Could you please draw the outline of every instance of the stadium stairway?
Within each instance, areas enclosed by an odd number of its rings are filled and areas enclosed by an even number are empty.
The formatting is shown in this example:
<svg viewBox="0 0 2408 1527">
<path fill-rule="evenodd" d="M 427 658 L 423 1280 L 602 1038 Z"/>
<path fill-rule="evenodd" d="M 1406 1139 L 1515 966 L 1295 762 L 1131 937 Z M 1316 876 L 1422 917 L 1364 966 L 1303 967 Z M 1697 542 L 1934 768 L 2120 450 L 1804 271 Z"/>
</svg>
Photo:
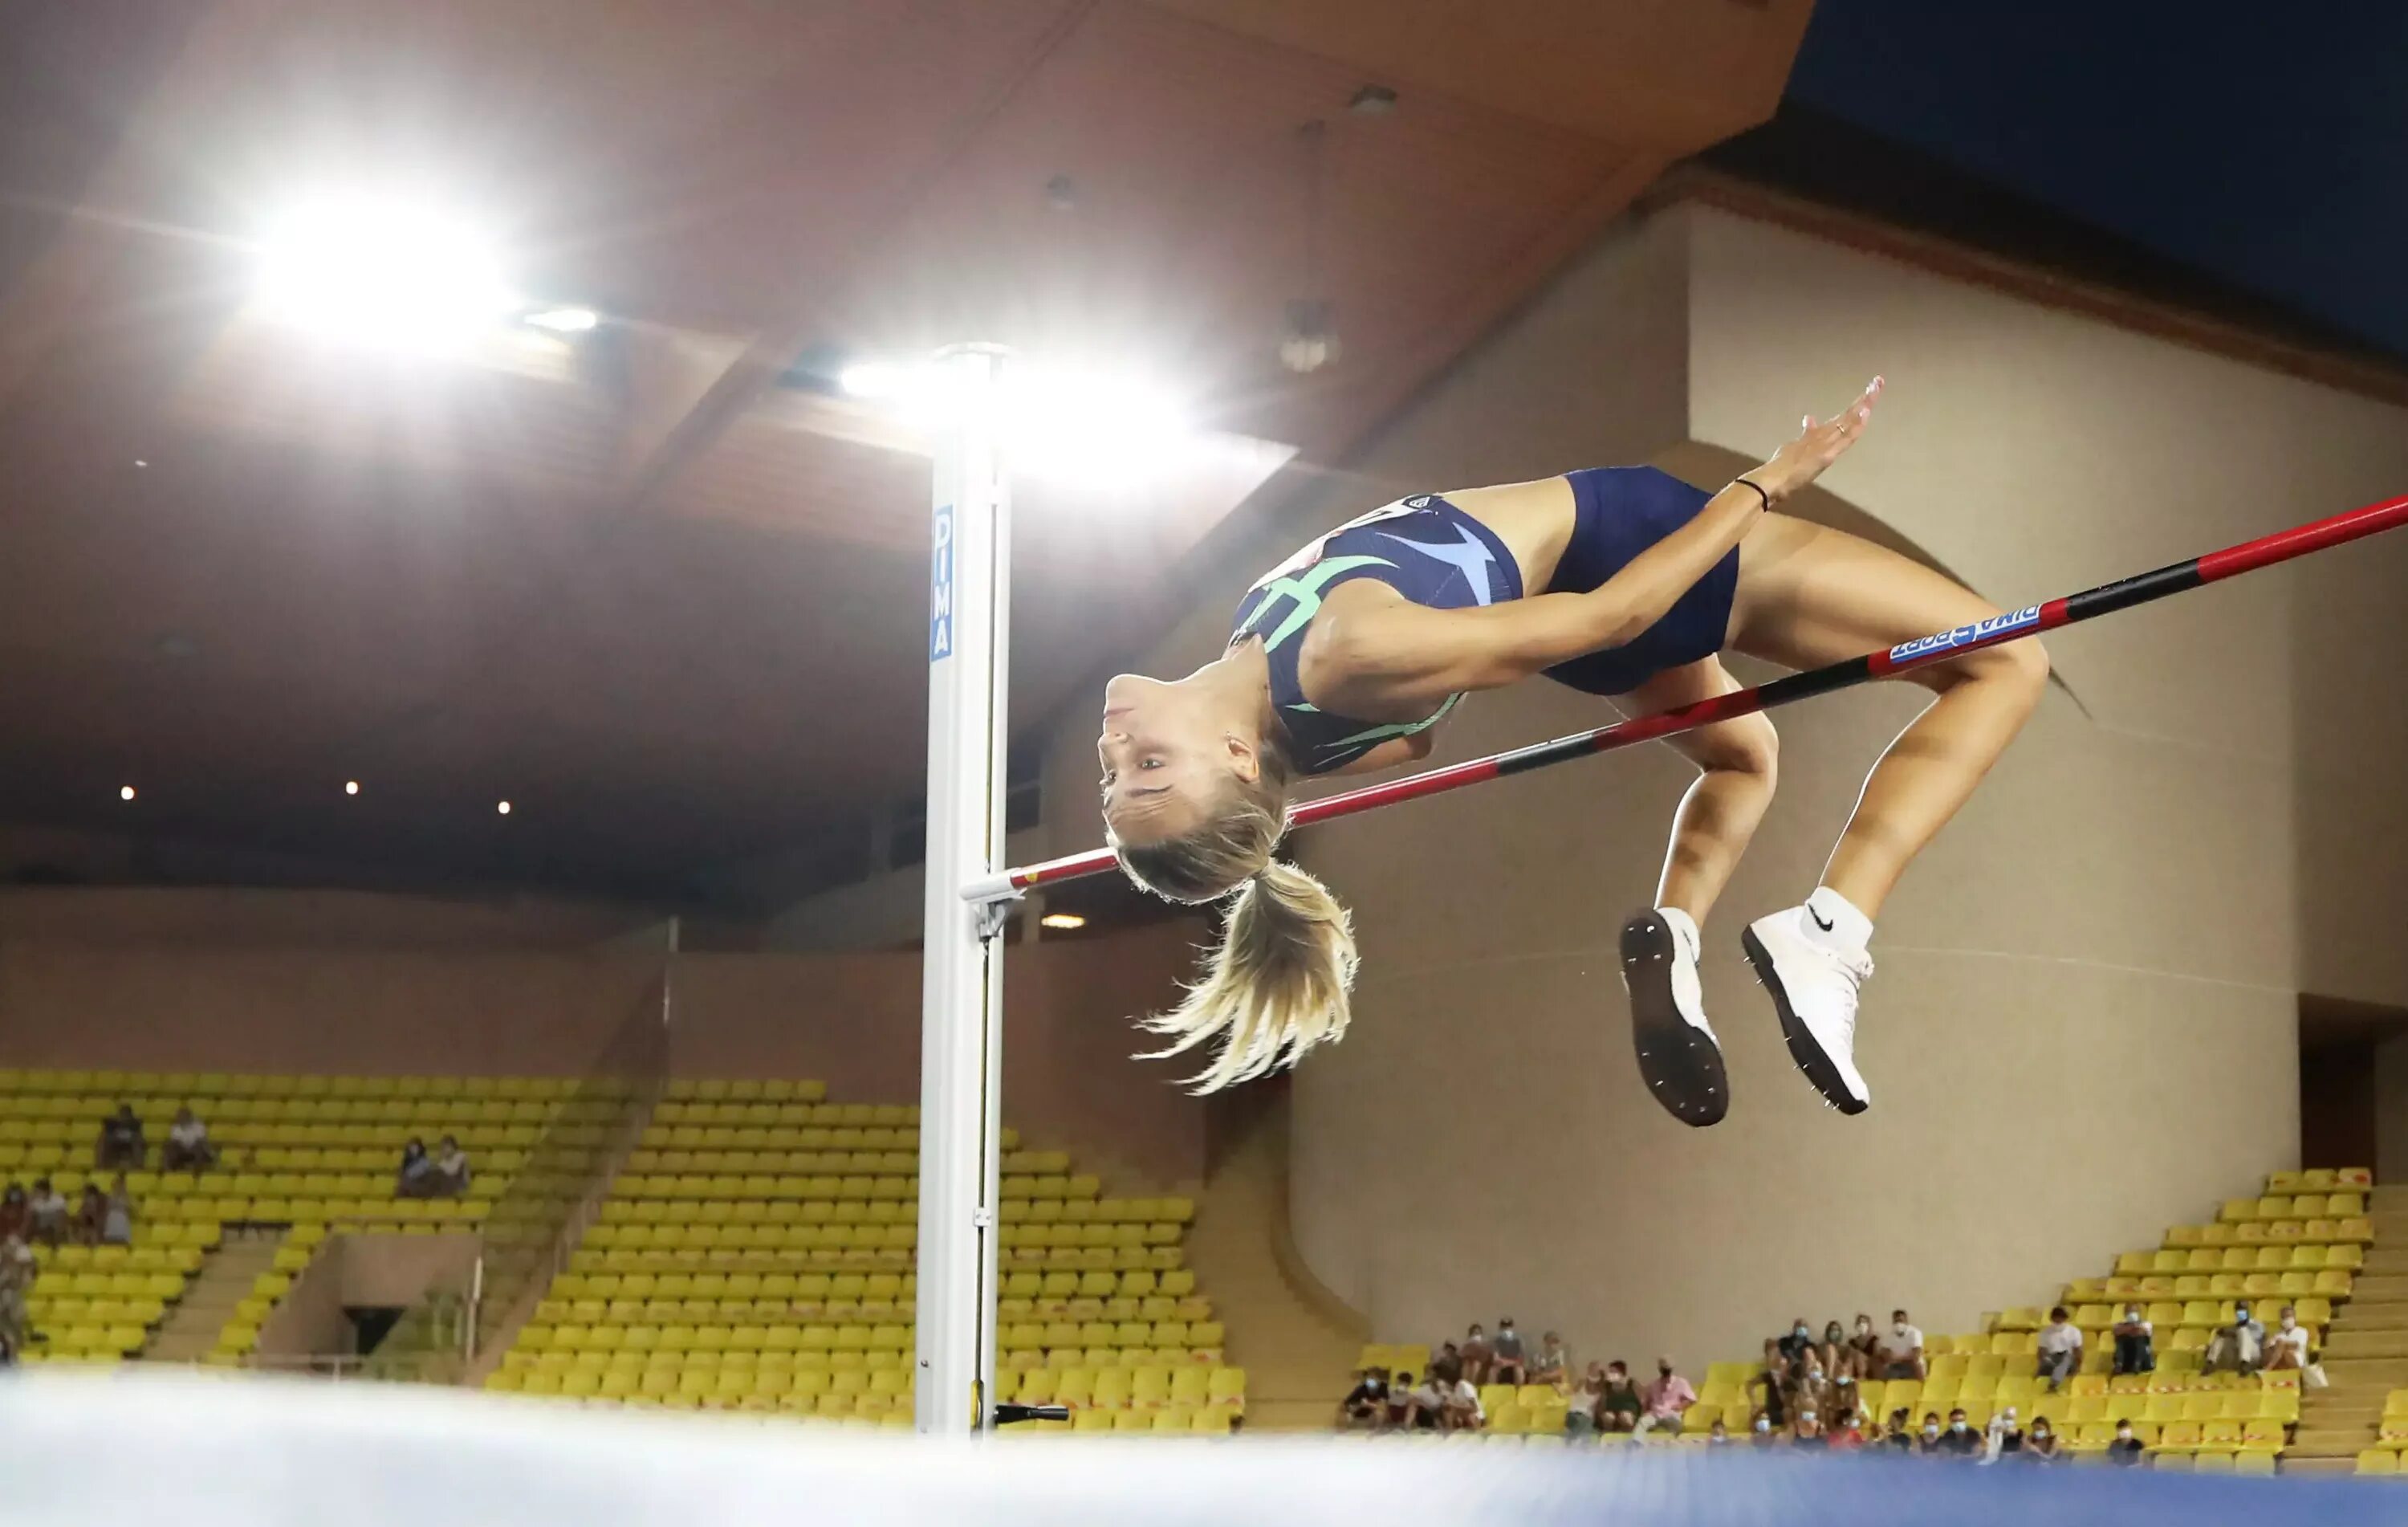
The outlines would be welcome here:
<svg viewBox="0 0 2408 1527">
<path fill-rule="evenodd" d="M 2297 1475 L 2352 1473 L 2358 1453 L 2374 1445 L 2389 1390 L 2408 1386 L 2408 1187 L 2375 1187 L 2368 1203 L 2374 1235 L 2349 1303 L 2338 1311 L 2324 1347 L 2322 1360 L 2331 1387 L 2303 1393 L 2300 1420 L 2292 1444 L 2283 1458 L 2283 1473 Z"/>
<path fill-rule="evenodd" d="M 284 1236 L 280 1231 L 229 1235 L 209 1253 L 185 1292 L 139 1355 L 139 1361 L 198 1363 L 218 1345 L 220 1334 L 233 1316 L 236 1305 L 251 1293 L 255 1279 L 270 1270 Z"/>
<path fill-rule="evenodd" d="M 1188 1258 L 1201 1287 L 1210 1288 L 1227 1332 L 1227 1361 L 1248 1373 L 1247 1432 L 1327 1431 L 1365 1333 L 1341 1323 L 1332 1297 L 1301 1291 L 1283 1265 L 1279 1247 L 1287 1232 L 1287 1127 L 1284 1108 L 1259 1115 L 1218 1163 L 1197 1200 L 1197 1213 L 1187 1237 Z"/>
</svg>

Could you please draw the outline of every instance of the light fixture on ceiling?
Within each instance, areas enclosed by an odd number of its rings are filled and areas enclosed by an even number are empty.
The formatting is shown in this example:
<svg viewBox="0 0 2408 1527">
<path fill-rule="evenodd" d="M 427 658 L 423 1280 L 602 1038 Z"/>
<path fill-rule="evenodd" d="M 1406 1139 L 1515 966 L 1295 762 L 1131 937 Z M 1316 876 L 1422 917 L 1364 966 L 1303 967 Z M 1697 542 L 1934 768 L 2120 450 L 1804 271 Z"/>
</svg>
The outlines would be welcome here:
<svg viewBox="0 0 2408 1527">
<path fill-rule="evenodd" d="M 1398 97 L 1394 89 L 1377 84 L 1365 84 L 1356 91 L 1348 103 L 1348 109 L 1356 115 L 1369 116 L 1386 115 L 1395 109 Z"/>
<path fill-rule="evenodd" d="M 1075 930 L 1086 927 L 1087 919 L 1082 915 L 1065 913 L 1054 913 L 1043 915 L 1039 920 L 1042 927 L 1061 930 Z"/>
<path fill-rule="evenodd" d="M 529 325 L 563 335 L 581 334 L 592 330 L 600 323 L 599 314 L 592 309 L 572 306 L 541 309 L 525 314 L 523 321 Z"/>
<path fill-rule="evenodd" d="M 259 245 L 254 294 L 258 309 L 270 317 L 330 339 L 407 352 L 438 352 L 458 346 L 500 324 L 525 305 L 509 289 L 495 246 L 469 220 L 437 201 L 406 195 L 380 196 L 347 194 L 299 201 L 271 224 Z"/>
<path fill-rule="evenodd" d="M 1175 463 L 1197 434 L 1189 408 L 1176 392 L 1153 378 L 1128 371 L 1095 369 L 1034 360 L 1016 361 L 1003 368 L 1000 382 L 983 405 L 993 409 L 996 437 L 1010 453 L 1014 470 L 1068 482 L 1125 482 L 1155 474 Z M 846 395 L 887 407 L 918 425 L 933 426 L 972 400 L 950 395 L 953 374 L 942 366 L 907 366 L 881 360 L 859 360 L 836 369 L 837 385 Z"/>
<path fill-rule="evenodd" d="M 347 797 L 357 797 L 361 792 L 361 785 L 355 780 L 345 782 L 344 792 Z"/>
<path fill-rule="evenodd" d="M 147 459 L 137 457 L 133 460 L 134 467 L 138 469 L 147 469 L 150 464 Z"/>
<path fill-rule="evenodd" d="M 136 799 L 137 793 L 136 787 L 129 784 L 121 786 L 119 794 L 121 800 L 126 802 L 132 802 Z"/>
<path fill-rule="evenodd" d="M 1278 352 L 1282 366 L 1300 376 L 1316 372 L 1339 359 L 1340 346 L 1332 318 L 1332 303 L 1323 293 L 1322 252 L 1326 166 L 1326 124 L 1317 119 L 1297 129 L 1303 155 L 1304 213 L 1302 295 L 1287 301 Z"/>
<path fill-rule="evenodd" d="M 497 802 L 497 814 L 507 816 L 512 814 L 512 803 L 507 800 L 503 800 Z"/>
</svg>

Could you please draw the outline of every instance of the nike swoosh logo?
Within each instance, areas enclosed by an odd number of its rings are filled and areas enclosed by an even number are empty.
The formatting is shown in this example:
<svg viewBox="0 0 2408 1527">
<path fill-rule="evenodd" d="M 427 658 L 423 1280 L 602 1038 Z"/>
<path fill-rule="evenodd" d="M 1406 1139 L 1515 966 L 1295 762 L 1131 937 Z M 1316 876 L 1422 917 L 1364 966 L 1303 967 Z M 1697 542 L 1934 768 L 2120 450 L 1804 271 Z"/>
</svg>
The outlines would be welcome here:
<svg viewBox="0 0 2408 1527">
<path fill-rule="evenodd" d="M 1824 920 L 1810 905 L 1806 909 L 1809 913 L 1810 918 L 1817 928 L 1824 931 L 1832 931 L 1835 925 L 1831 922 Z"/>
</svg>

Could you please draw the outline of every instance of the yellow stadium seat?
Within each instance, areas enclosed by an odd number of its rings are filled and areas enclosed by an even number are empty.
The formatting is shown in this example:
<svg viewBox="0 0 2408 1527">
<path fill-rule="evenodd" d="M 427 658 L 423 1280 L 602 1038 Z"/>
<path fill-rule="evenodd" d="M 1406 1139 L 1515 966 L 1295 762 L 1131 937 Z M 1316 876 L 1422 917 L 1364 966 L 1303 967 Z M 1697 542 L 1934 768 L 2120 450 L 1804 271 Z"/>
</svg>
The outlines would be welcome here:
<svg viewBox="0 0 2408 1527">
<path fill-rule="evenodd" d="M 2400 1453 L 2390 1448 L 2371 1448 L 2360 1451 L 2358 1455 L 2354 1473 L 2362 1476 L 2395 1476 L 2400 1473 Z"/>
</svg>

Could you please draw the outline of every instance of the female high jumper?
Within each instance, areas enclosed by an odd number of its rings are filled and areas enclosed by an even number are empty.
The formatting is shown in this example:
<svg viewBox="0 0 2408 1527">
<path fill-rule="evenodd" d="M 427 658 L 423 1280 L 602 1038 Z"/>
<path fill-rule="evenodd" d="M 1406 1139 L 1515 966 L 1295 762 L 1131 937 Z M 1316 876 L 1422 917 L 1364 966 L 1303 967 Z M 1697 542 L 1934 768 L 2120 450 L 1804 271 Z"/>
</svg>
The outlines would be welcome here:
<svg viewBox="0 0 2408 1527">
<path fill-rule="evenodd" d="M 1347 912 L 1315 878 L 1274 857 L 1297 777 L 1379 770 L 1426 756 L 1435 727 L 1467 692 L 1503 687 L 1540 674 L 1643 713 L 1676 708 L 1740 688 L 1717 658 L 1725 648 L 1802 670 L 2000 614 L 1943 576 L 1861 540 L 1777 511 L 1858 439 L 1885 383 L 1878 377 L 1845 411 L 1802 430 L 1768 461 L 1711 496 L 1651 468 L 1600 468 L 1527 483 L 1407 497 L 1315 540 L 1252 587 L 1223 655 L 1176 682 L 1122 674 L 1108 684 L 1100 745 L 1104 817 L 1122 868 L 1139 886 L 1182 903 L 1235 897 L 1201 976 L 1173 1011 L 1143 1020 L 1177 1054 L 1217 1040 L 1220 1048 L 1197 1080 L 1209 1090 L 1261 1074 L 1344 1032 L 1356 955 Z M 1748 926 L 1742 946 L 1771 999 L 1793 1059 L 1830 1105 L 1855 1115 L 1870 1102 L 1852 1053 L 1859 987 L 1874 970 L 1867 949 L 1875 918 L 1905 867 L 1962 804 L 2034 709 L 2049 671 L 2040 645 L 2028 639 L 1902 674 L 1937 697 L 1884 753 L 1811 895 Z M 1640 1068 L 1653 1096 L 1684 1123 L 1709 1125 L 1725 1116 L 1729 1090 L 1697 976 L 1700 929 L 1774 794 L 1777 742 L 1770 721 L 1756 713 L 1665 739 L 1701 771 L 1678 806 L 1654 905 L 1627 921 L 1619 945 Z"/>
</svg>

